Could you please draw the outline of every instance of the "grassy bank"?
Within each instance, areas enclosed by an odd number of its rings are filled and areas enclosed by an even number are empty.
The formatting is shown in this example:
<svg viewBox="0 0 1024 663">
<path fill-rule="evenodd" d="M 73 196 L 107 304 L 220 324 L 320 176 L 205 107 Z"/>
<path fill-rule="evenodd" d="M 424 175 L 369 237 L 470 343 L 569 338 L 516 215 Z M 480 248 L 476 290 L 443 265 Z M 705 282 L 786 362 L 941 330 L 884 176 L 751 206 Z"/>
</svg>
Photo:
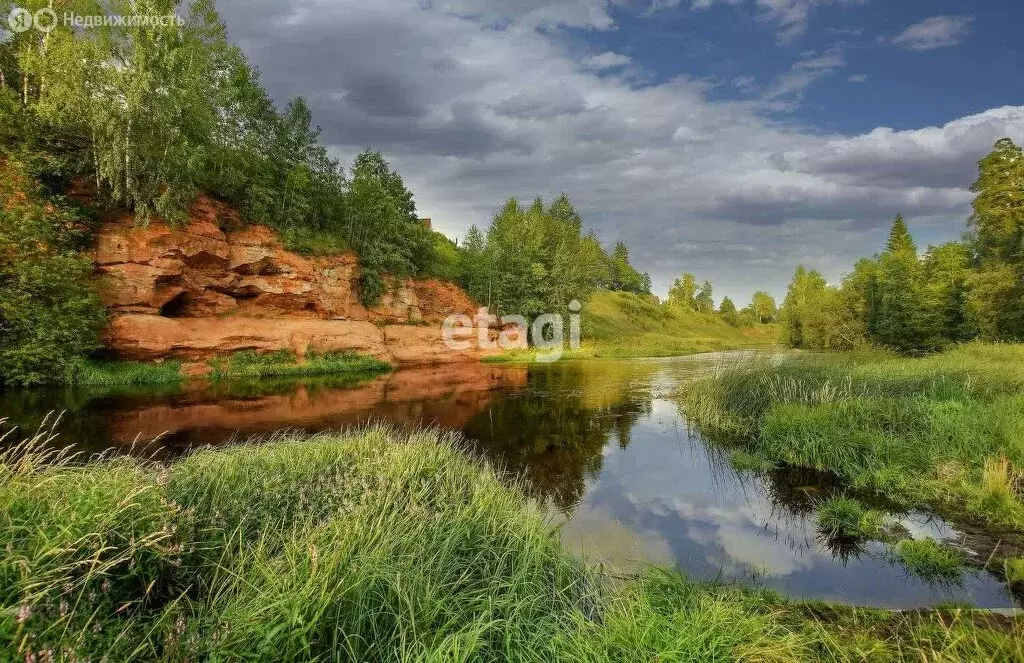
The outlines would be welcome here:
<svg viewBox="0 0 1024 663">
<path fill-rule="evenodd" d="M 173 386 L 182 384 L 185 379 L 181 371 L 181 361 L 167 361 L 159 364 L 155 363 L 119 361 L 81 360 L 75 363 L 68 378 L 69 383 L 76 386 L 99 387 L 127 387 L 152 385 Z"/>
<path fill-rule="evenodd" d="M 209 361 L 210 378 L 215 381 L 302 377 L 347 376 L 372 376 L 392 370 L 390 364 L 372 357 L 347 352 L 309 353 L 301 360 L 292 352 L 281 351 L 268 353 L 242 352 Z M 173 387 L 183 385 L 187 380 L 180 361 L 148 362 L 81 360 L 75 364 L 67 378 L 68 383 L 75 386 L 113 388 L 127 388 L 147 386 Z"/>
<path fill-rule="evenodd" d="M 436 433 L 402 433 L 379 427 L 343 435 L 296 439 L 198 453 L 167 467 L 124 458 L 100 460 L 82 468 L 39 453 L 9 452 L 0 465 L 0 641 L 16 660 L 235 660 L 239 661 L 642 660 L 1003 660 L 1024 658 L 1024 633 L 1018 625 L 959 613 L 899 615 L 789 602 L 771 593 L 695 583 L 670 573 L 654 572 L 630 581 L 611 581 L 562 552 L 556 534 L 519 491 L 458 451 L 452 441 Z"/>
<path fill-rule="evenodd" d="M 679 307 L 657 304 L 643 297 L 626 293 L 598 291 L 587 303 L 582 313 L 584 345 L 598 357 L 643 357 L 676 356 L 768 345 L 772 345 L 776 342 L 770 326 L 748 330 L 742 330 L 729 325 L 716 315 L 685 311 Z"/>
<path fill-rule="evenodd" d="M 834 472 L 850 482 L 853 487 L 878 491 L 908 506 L 944 505 L 993 524 L 1024 530 L 1024 506 L 1021 501 L 1021 472 L 1024 467 L 1024 346 L 970 344 L 940 355 L 919 359 L 898 358 L 883 354 L 792 357 L 780 362 L 763 361 L 722 370 L 717 376 L 684 387 L 681 398 L 687 417 L 712 437 L 729 438 L 749 452 L 769 460 Z"/>
<path fill-rule="evenodd" d="M 684 310 L 680 307 L 654 303 L 650 298 L 628 293 L 603 291 L 595 292 L 581 313 L 583 339 L 579 350 L 566 350 L 560 359 L 669 357 L 748 348 L 770 347 L 778 344 L 779 329 L 777 325 L 761 325 L 750 328 L 734 328 L 715 315 Z M 490 363 L 518 363 L 535 361 L 537 356 L 549 353 L 529 350 L 510 352 L 486 359 Z"/>
<path fill-rule="evenodd" d="M 287 351 L 268 353 L 244 352 L 236 353 L 229 357 L 211 361 L 212 379 L 217 380 L 240 379 L 255 379 L 271 377 L 304 377 L 384 373 L 392 369 L 389 363 L 371 357 L 348 352 L 308 353 L 300 360 L 294 353 Z"/>
</svg>

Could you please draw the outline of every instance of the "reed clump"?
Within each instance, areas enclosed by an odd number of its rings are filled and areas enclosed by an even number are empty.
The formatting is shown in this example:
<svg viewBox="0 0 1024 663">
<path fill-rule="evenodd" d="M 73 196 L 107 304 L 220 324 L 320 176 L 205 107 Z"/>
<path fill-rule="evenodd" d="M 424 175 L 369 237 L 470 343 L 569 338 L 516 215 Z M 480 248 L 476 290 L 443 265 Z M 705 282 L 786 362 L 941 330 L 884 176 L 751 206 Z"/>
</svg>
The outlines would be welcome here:
<svg viewBox="0 0 1024 663">
<path fill-rule="evenodd" d="M 1024 468 L 1024 345 L 970 344 L 940 355 L 918 359 L 898 358 L 878 353 L 824 356 L 803 356 L 746 362 L 684 387 L 679 399 L 686 416 L 707 435 L 733 442 L 772 461 L 833 472 L 856 488 L 873 490 L 913 507 L 943 503 L 977 519 L 1024 530 L 1024 516 L 1018 468 Z"/>
<path fill-rule="evenodd" d="M 118 457 L 83 458 L 48 451 L 52 430 L 0 455 L 0 648 L 10 660 L 299 661 L 502 661 L 737 660 L 780 661 L 851 660 L 851 642 L 889 660 L 927 660 L 938 651 L 962 661 L 1024 658 L 1024 633 L 1018 625 L 988 625 L 959 614 L 922 617 L 909 624 L 899 615 L 861 622 L 860 611 L 832 606 L 826 620 L 806 606 L 769 592 L 693 582 L 669 571 L 652 571 L 632 580 L 614 580 L 565 553 L 552 526 L 520 489 L 462 451 L 459 439 L 436 431 L 401 431 L 381 425 L 303 438 L 287 435 L 226 449 L 202 450 L 170 465 Z"/>
</svg>

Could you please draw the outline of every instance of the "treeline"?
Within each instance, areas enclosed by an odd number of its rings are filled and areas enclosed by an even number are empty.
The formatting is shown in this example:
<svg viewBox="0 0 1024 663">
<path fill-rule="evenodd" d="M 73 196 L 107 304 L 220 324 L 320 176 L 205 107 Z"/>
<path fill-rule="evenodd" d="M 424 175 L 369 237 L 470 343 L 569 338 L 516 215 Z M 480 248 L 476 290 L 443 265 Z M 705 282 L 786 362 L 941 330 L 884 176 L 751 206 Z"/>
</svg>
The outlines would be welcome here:
<svg viewBox="0 0 1024 663">
<path fill-rule="evenodd" d="M 921 255 L 902 216 L 895 217 L 885 249 L 874 257 L 861 259 L 838 286 L 829 284 L 819 272 L 799 266 L 790 285 L 781 312 L 786 339 L 792 347 L 835 350 L 850 349 L 869 344 L 887 347 L 903 353 L 929 352 L 967 340 L 1024 341 L 1024 153 L 1013 141 L 1003 138 L 979 164 L 979 178 L 972 188 L 976 196 L 963 240 L 930 247 Z"/>
<path fill-rule="evenodd" d="M 766 292 L 762 291 L 755 292 L 749 305 L 739 311 L 730 297 L 724 297 L 716 312 L 712 283 L 705 280 L 699 287 L 697 279 L 692 273 L 685 273 L 675 281 L 668 292 L 668 303 L 692 311 L 708 314 L 717 313 L 725 322 L 735 327 L 751 327 L 758 325 L 775 323 L 778 313 L 777 305 L 774 298 Z"/>
<path fill-rule="evenodd" d="M 73 0 L 61 3 L 60 14 L 140 16 L 179 14 L 184 23 L 97 26 L 82 30 L 61 25 L 47 34 L 33 29 L 11 34 L 0 46 L 0 132 L 6 157 L 20 162 L 54 193 L 64 193 L 74 183 L 88 185 L 96 204 L 132 209 L 143 222 L 156 214 L 170 222 L 182 221 L 197 193 L 202 190 L 236 205 L 247 221 L 275 226 L 294 248 L 311 252 L 355 249 L 362 261 L 362 299 L 373 304 L 385 290 L 383 275 L 408 276 L 430 271 L 436 238 L 418 222 L 412 194 L 379 153 L 368 150 L 357 157 L 348 172 L 327 154 L 306 102 L 298 98 L 279 111 L 261 85 L 258 73 L 231 42 L 211 0 L 195 0 L 186 6 L 175 0 Z M 38 0 L 17 3 L 33 11 L 49 4 Z"/>
<path fill-rule="evenodd" d="M 0 384 L 33 384 L 70 379 L 78 358 L 99 347 L 105 312 L 92 291 L 90 262 L 84 252 L 90 243 L 96 209 L 130 209 L 143 224 L 156 216 L 173 224 L 183 222 L 196 195 L 203 191 L 234 205 L 246 221 L 276 228 L 290 248 L 312 255 L 354 250 L 360 258 L 360 292 L 363 303 L 373 305 L 390 285 L 385 277 L 436 276 L 463 283 L 478 300 L 502 312 L 529 314 L 562 309 L 573 299 L 584 300 L 597 287 L 650 293 L 650 279 L 630 266 L 627 247 L 620 245 L 608 256 L 565 197 L 546 208 L 539 201 L 527 209 L 510 201 L 485 233 L 474 228 L 462 248 L 419 222 L 413 195 L 379 152 L 367 149 L 346 169 L 330 156 L 303 98 L 277 109 L 241 50 L 231 43 L 212 0 L 64 0 L 57 14 L 124 16 L 127 21 L 78 29 L 60 24 L 51 32 L 4 33 L 0 45 L 0 256 Z M 22 0 L 16 4 L 33 12 L 50 5 L 49 0 Z M 131 17 L 173 15 L 184 19 L 160 24 Z M 0 15 L 7 16 L 13 4 L 0 0 Z M 67 198 L 69 191 L 89 204 L 84 208 Z"/>
<path fill-rule="evenodd" d="M 469 230 L 453 259 L 457 263 L 447 269 L 473 298 L 500 314 L 510 313 L 531 316 L 543 313 L 564 311 L 573 300 L 585 301 L 597 288 L 651 295 L 651 280 L 648 274 L 640 272 L 631 265 L 628 247 L 620 241 L 609 255 L 592 231 L 584 231 L 582 219 L 568 197 L 563 194 L 548 206 L 538 197 L 526 208 L 517 199 L 510 199 L 495 216 L 486 232 L 474 225 Z"/>
</svg>

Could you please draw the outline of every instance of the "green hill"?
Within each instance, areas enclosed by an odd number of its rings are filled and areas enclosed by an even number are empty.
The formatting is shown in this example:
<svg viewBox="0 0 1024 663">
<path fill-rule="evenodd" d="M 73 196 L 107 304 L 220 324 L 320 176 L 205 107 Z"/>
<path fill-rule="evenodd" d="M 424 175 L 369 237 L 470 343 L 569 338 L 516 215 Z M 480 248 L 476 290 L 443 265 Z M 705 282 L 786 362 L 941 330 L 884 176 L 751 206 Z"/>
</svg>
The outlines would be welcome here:
<svg viewBox="0 0 1024 663">
<path fill-rule="evenodd" d="M 741 329 L 730 326 L 716 315 L 693 312 L 673 305 L 655 303 L 651 298 L 622 292 L 598 291 L 588 302 L 583 311 L 583 349 L 585 353 L 606 357 L 672 356 L 776 344 L 777 329 L 770 325 Z"/>
</svg>

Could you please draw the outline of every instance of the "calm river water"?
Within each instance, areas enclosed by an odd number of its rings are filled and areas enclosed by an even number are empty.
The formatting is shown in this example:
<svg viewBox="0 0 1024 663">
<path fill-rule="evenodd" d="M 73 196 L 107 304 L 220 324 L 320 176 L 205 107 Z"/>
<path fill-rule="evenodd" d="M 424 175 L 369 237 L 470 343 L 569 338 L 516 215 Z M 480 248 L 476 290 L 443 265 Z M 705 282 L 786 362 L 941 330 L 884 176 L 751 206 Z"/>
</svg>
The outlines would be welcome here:
<svg viewBox="0 0 1024 663">
<path fill-rule="evenodd" d="M 822 537 L 816 530 L 813 508 L 817 501 L 843 488 L 828 476 L 801 471 L 741 472 L 730 467 L 727 451 L 689 427 L 672 396 L 679 384 L 736 357 L 709 355 L 665 360 L 564 362 L 554 365 L 506 366 L 475 365 L 404 370 L 359 385 L 331 380 L 267 382 L 165 392 L 118 394 L 76 391 L 0 393 L 0 415 L 28 431 L 51 410 L 66 410 L 60 441 L 90 452 L 110 447 L 169 458 L 204 444 L 216 445 L 286 429 L 320 431 L 382 420 L 405 426 L 431 425 L 459 430 L 483 455 L 524 477 L 536 497 L 563 526 L 564 545 L 587 558 L 626 572 L 648 565 L 675 566 L 696 577 L 751 580 L 793 596 L 893 608 L 924 607 L 958 600 L 987 608 L 1014 607 L 1015 601 L 995 577 L 981 570 L 969 573 L 962 587 L 933 586 L 908 576 L 880 543 L 853 549 Z M 914 536 L 947 539 L 976 552 L 984 563 L 984 535 L 920 513 L 893 513 Z"/>
</svg>

